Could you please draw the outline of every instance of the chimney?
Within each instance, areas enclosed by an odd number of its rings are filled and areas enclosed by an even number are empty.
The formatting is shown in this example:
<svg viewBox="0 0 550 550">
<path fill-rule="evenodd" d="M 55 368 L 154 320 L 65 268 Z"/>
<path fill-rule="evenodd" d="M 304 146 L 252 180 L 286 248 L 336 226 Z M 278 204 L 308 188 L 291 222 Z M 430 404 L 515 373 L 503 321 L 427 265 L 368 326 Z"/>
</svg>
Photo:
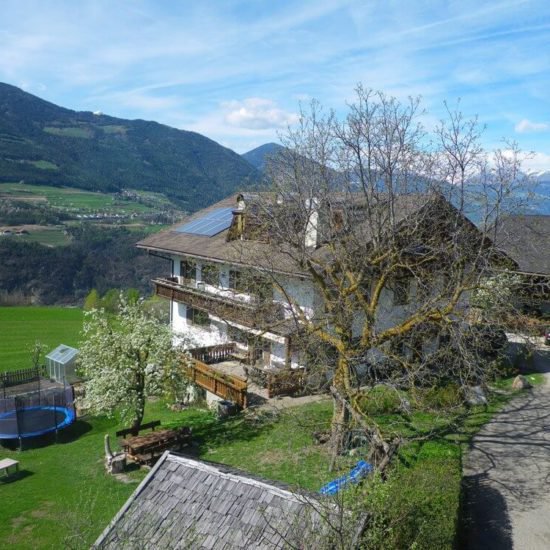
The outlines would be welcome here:
<svg viewBox="0 0 550 550">
<path fill-rule="evenodd" d="M 307 215 L 307 219 L 305 231 L 305 246 L 309 248 L 313 248 L 317 246 L 319 212 L 318 211 L 318 200 L 314 198 L 312 199 L 306 199 L 305 204 Z"/>
</svg>

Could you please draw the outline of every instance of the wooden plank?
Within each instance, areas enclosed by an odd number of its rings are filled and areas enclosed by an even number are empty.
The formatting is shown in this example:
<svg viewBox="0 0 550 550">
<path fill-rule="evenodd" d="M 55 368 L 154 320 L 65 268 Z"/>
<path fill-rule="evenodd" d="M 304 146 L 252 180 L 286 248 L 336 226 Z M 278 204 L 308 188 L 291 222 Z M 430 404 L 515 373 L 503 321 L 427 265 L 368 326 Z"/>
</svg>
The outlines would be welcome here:
<svg viewBox="0 0 550 550">
<path fill-rule="evenodd" d="M 240 407 L 245 408 L 247 404 L 247 381 L 239 377 L 225 374 L 219 372 L 198 360 L 194 360 L 191 367 L 184 367 L 193 382 L 210 392 L 224 399 L 230 400 L 238 404 Z"/>
</svg>

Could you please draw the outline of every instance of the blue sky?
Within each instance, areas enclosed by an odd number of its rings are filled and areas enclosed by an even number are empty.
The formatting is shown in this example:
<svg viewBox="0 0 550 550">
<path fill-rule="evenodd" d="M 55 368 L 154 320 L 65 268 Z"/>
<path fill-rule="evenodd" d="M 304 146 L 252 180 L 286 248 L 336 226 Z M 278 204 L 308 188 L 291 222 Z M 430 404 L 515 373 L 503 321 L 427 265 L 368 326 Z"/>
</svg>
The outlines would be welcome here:
<svg viewBox="0 0 550 550">
<path fill-rule="evenodd" d="M 483 138 L 488 149 L 498 146 L 503 137 L 517 140 L 522 149 L 536 151 L 528 165 L 533 169 L 550 169 L 550 4 L 549 0 L 501 1 L 346 0 L 194 1 L 140 0 L 50 1 L 2 0 L 0 22 L 0 81 L 11 83 L 53 102 L 73 109 L 97 111 L 125 118 L 143 118 L 202 133 L 240 153 L 277 138 L 277 134 L 296 119 L 299 103 L 315 98 L 327 106 L 343 112 L 357 82 L 403 99 L 410 95 L 421 95 L 428 113 L 423 120 L 429 128 L 443 115 L 443 100 L 453 103 L 460 97 L 462 110 L 468 115 L 478 115 L 487 128 Z"/>
</svg>

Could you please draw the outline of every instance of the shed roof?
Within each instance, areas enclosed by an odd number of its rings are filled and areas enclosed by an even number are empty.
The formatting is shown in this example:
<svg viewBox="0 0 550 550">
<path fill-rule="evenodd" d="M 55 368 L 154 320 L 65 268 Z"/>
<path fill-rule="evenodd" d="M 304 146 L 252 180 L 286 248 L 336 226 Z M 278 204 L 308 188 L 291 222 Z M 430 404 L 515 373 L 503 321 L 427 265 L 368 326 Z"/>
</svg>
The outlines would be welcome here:
<svg viewBox="0 0 550 550">
<path fill-rule="evenodd" d="M 545 275 L 550 275 L 550 215 L 512 215 L 502 219 L 497 235 L 496 244 L 501 249 L 518 264 L 519 271 L 526 273 Z"/>
<path fill-rule="evenodd" d="M 284 485 L 263 480 L 227 466 L 195 460 L 170 452 L 166 452 L 94 544 L 94 548 L 107 549 L 142 548 L 229 549 L 274 549 L 300 546 L 306 541 L 315 547 L 323 532 L 320 514 L 302 497 L 290 491 Z"/>
<path fill-rule="evenodd" d="M 79 350 L 66 345 L 61 344 L 53 350 L 48 354 L 46 355 L 46 359 L 49 359 L 61 364 L 66 364 L 70 362 L 74 358 L 79 354 Z"/>
</svg>

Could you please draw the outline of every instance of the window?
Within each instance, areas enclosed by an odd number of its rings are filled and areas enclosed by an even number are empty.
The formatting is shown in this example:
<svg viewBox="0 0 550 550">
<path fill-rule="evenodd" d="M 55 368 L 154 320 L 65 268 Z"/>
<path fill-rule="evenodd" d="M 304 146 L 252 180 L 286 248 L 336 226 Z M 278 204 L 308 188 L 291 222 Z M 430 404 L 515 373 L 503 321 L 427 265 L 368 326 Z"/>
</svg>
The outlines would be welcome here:
<svg viewBox="0 0 550 550">
<path fill-rule="evenodd" d="M 202 270 L 202 274 L 201 278 L 203 283 L 214 286 L 219 286 L 219 271 L 217 267 L 212 265 L 203 265 Z"/>
<path fill-rule="evenodd" d="M 244 292 L 245 290 L 244 280 L 243 273 L 239 271 L 235 270 L 229 270 L 229 288 L 239 292 Z"/>
<path fill-rule="evenodd" d="M 230 341 L 233 341 L 244 345 L 248 345 L 249 334 L 244 331 L 238 328 L 228 324 L 227 331 L 228 337 Z"/>
<path fill-rule="evenodd" d="M 180 274 L 184 279 L 191 280 L 196 280 L 196 264 L 190 260 L 180 261 Z"/>
<path fill-rule="evenodd" d="M 406 305 L 409 301 L 409 279 L 402 278 L 394 281 L 392 286 L 393 294 L 393 306 Z"/>
<path fill-rule="evenodd" d="M 204 311 L 193 308 L 188 306 L 186 312 L 186 318 L 188 322 L 194 325 L 201 326 L 210 326 L 210 319 L 208 313 Z"/>
</svg>

